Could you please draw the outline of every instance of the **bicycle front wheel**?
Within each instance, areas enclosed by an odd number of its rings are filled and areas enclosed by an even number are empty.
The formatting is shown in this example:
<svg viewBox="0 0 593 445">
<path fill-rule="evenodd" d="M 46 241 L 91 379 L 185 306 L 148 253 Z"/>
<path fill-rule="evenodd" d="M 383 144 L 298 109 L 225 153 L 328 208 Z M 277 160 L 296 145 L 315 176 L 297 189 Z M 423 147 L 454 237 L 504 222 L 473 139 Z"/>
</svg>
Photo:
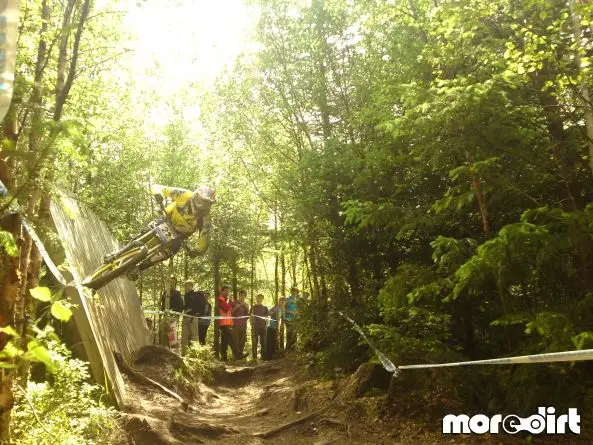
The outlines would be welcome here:
<svg viewBox="0 0 593 445">
<path fill-rule="evenodd" d="M 142 245 L 129 250 L 110 262 L 102 265 L 97 269 L 82 282 L 82 285 L 91 289 L 97 290 L 109 282 L 125 273 L 141 261 L 146 258 L 148 251 L 148 247 Z"/>
</svg>

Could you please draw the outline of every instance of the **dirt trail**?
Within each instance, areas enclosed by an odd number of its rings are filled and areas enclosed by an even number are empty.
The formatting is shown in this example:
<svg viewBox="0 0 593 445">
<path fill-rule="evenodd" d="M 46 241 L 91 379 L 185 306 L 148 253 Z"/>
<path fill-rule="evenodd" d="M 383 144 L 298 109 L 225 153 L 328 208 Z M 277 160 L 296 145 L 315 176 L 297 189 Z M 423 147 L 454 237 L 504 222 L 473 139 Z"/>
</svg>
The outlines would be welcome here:
<svg viewBox="0 0 593 445">
<path fill-rule="evenodd" d="M 404 418 L 394 418 L 382 409 L 385 394 L 370 390 L 363 396 L 349 397 L 356 375 L 335 381 L 316 379 L 306 364 L 295 357 L 287 357 L 276 361 L 240 366 L 221 366 L 215 373 L 213 381 L 210 385 L 199 384 L 192 389 L 182 385 L 175 375 L 180 358 L 167 350 L 155 348 L 134 364 L 134 368 L 143 375 L 175 391 L 187 401 L 186 406 L 164 391 L 126 376 L 127 389 L 132 402 L 122 417 L 123 430 L 121 444 L 134 445 L 192 445 L 196 444 L 217 445 L 330 445 L 408 445 L 417 444 L 430 445 L 445 444 L 468 445 L 488 444 L 492 445 L 527 444 L 526 436 L 480 435 L 445 436 L 440 433 L 440 423 L 422 421 L 421 416 L 409 414 Z M 548 445 L 559 443 L 576 444 L 591 443 L 584 438 L 551 436 L 534 439 L 533 443 Z M 270 433 L 265 437 L 261 437 L 262 433 Z M 273 431 L 289 424 L 286 428 Z"/>
<path fill-rule="evenodd" d="M 124 416 L 125 429 L 128 433 L 127 444 L 211 444 L 255 445 L 270 444 L 318 445 L 333 444 L 397 444 L 385 424 L 380 429 L 375 422 L 364 419 L 337 401 L 335 397 L 337 388 L 335 383 L 315 380 L 308 376 L 303 365 L 293 356 L 280 360 L 242 367 L 226 366 L 215 373 L 214 383 L 210 386 L 201 384 L 186 410 L 175 399 L 142 384 L 134 383 L 130 378 L 127 383 L 133 402 Z M 173 389 L 175 385 L 171 370 L 164 371 L 170 364 L 160 358 L 150 363 L 138 364 L 134 367 L 143 374 Z M 274 433 L 274 429 L 298 420 L 303 421 Z M 189 399 L 188 393 L 177 387 L 180 394 Z M 270 433 L 269 437 L 257 437 L 263 433 Z"/>
</svg>

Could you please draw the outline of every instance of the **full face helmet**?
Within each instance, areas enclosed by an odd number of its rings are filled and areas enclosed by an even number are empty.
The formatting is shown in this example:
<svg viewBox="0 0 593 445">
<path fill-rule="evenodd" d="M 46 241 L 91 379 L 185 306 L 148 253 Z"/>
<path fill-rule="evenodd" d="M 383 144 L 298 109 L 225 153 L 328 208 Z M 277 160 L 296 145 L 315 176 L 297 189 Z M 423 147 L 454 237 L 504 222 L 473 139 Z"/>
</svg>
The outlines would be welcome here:
<svg viewBox="0 0 593 445">
<path fill-rule="evenodd" d="M 211 188 L 207 186 L 201 186 L 194 191 L 192 199 L 192 205 L 194 212 L 203 211 L 208 211 L 212 205 L 216 202 L 216 198 L 215 191 Z"/>
</svg>

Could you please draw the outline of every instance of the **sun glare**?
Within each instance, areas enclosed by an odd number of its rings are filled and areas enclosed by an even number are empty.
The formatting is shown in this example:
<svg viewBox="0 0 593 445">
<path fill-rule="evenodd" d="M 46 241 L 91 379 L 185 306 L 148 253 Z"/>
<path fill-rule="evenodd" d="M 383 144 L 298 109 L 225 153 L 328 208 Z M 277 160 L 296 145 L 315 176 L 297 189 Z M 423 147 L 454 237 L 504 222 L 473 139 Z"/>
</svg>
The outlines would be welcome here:
<svg viewBox="0 0 593 445">
<path fill-rule="evenodd" d="M 136 38 L 132 43 L 134 54 L 130 59 L 135 74 L 158 79 L 160 86 L 166 90 L 176 90 L 189 82 L 197 82 L 211 83 L 226 65 L 231 64 L 237 55 L 244 49 L 256 19 L 252 9 L 248 8 L 241 0 L 208 0 L 158 1 L 150 0 L 137 7 L 134 1 L 130 6 L 124 23 Z"/>
<path fill-rule="evenodd" d="M 241 53 L 250 49 L 251 36 L 258 18 L 257 8 L 246 4 L 241 0 L 147 0 L 137 4 L 137 0 L 125 0 L 127 12 L 124 19 L 124 25 L 129 36 L 126 42 L 120 43 L 132 51 L 122 58 L 110 75 L 122 81 L 128 79 L 132 103 L 148 105 L 150 109 L 144 120 L 146 134 L 159 133 L 159 129 L 173 117 L 174 109 L 182 114 L 187 121 L 195 123 L 193 131 L 199 133 L 199 123 L 200 107 L 198 101 L 191 93 L 212 88 L 214 82 L 227 66 L 231 66 Z"/>
</svg>

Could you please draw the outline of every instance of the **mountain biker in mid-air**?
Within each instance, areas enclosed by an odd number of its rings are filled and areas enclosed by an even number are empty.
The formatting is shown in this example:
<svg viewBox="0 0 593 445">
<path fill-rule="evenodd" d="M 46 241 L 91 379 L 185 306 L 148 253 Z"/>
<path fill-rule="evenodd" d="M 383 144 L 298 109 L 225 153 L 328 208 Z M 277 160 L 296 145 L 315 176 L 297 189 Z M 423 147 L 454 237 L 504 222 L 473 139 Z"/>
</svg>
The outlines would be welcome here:
<svg viewBox="0 0 593 445">
<path fill-rule="evenodd" d="M 154 198 L 163 208 L 165 214 L 149 224 L 140 232 L 144 234 L 166 220 L 175 233 L 175 239 L 167 245 L 167 249 L 163 250 L 142 262 L 128 273 L 128 277 L 134 280 L 138 278 L 138 273 L 175 255 L 183 245 L 192 258 L 205 253 L 209 245 L 211 233 L 211 223 L 209 213 L 211 206 L 216 202 L 215 191 L 207 186 L 201 186 L 193 192 L 182 188 L 164 186 L 155 184 L 150 188 Z M 135 242 L 133 241 L 121 249 L 104 257 L 104 263 L 108 263 L 130 247 Z M 185 242 L 188 238 L 196 232 L 195 248 L 188 247 Z"/>
</svg>

